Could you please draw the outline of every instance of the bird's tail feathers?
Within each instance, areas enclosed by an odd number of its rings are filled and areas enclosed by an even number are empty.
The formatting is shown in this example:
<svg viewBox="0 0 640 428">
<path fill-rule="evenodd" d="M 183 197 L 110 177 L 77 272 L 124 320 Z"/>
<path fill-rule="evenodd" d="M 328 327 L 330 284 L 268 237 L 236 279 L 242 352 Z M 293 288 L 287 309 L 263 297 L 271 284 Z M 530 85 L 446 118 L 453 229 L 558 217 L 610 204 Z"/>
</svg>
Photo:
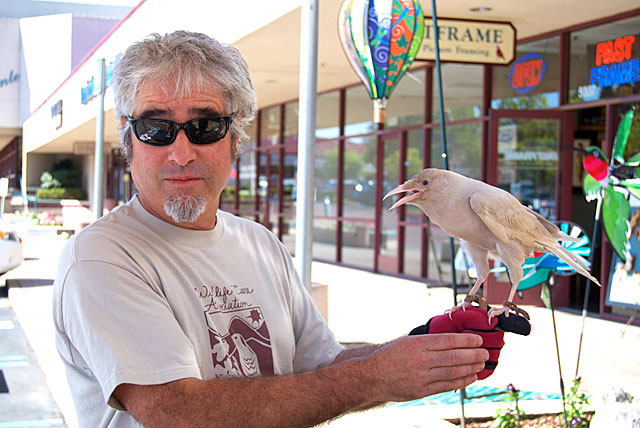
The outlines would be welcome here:
<svg viewBox="0 0 640 428">
<path fill-rule="evenodd" d="M 572 253 L 564 247 L 558 244 L 548 248 L 548 252 L 552 253 L 575 269 L 578 273 L 586 277 L 599 286 L 601 285 L 598 280 L 593 276 L 591 274 L 588 267 L 588 262 L 582 257 L 576 254 Z"/>
<path fill-rule="evenodd" d="M 559 231 L 558 231 L 555 237 L 556 240 L 574 242 L 578 242 L 582 240 L 582 238 L 577 237 L 573 237 L 563 232 Z"/>
</svg>

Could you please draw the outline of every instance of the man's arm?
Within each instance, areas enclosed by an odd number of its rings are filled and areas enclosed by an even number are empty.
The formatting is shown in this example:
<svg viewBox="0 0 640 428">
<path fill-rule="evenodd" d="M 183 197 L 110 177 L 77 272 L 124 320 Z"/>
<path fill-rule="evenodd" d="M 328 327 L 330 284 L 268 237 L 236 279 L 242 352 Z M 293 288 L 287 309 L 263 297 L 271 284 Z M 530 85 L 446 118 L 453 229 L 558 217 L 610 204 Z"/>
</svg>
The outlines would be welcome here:
<svg viewBox="0 0 640 428">
<path fill-rule="evenodd" d="M 488 357 L 487 351 L 478 347 L 482 344 L 479 336 L 468 334 L 445 334 L 407 337 L 401 338 L 375 349 L 346 351 L 331 366 L 311 372 L 287 376 L 252 378 L 225 378 L 208 380 L 184 379 L 160 385 L 145 386 L 128 384 L 119 385 L 114 392 L 115 398 L 140 422 L 147 428 L 184 426 L 193 427 L 245 427 L 250 426 L 273 427 L 289 427 L 312 426 L 340 415 L 354 408 L 359 408 L 383 401 L 404 401 L 465 387 L 477 379 L 476 373 L 484 368 L 484 362 Z"/>
</svg>

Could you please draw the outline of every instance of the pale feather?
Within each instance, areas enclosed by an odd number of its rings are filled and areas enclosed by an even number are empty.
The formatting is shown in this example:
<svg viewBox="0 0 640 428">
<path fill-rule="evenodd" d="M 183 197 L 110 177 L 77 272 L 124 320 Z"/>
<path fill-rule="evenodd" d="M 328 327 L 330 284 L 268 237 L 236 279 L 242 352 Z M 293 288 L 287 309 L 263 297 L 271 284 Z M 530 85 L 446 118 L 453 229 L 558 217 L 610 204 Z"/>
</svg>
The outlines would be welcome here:
<svg viewBox="0 0 640 428">
<path fill-rule="evenodd" d="M 514 197 L 507 192 L 499 191 L 483 191 L 476 193 L 469 198 L 470 206 L 483 222 L 500 241 L 506 244 L 515 240 L 527 247 L 538 247 L 540 236 L 549 236 L 547 229 L 539 222 L 537 218 Z"/>
</svg>

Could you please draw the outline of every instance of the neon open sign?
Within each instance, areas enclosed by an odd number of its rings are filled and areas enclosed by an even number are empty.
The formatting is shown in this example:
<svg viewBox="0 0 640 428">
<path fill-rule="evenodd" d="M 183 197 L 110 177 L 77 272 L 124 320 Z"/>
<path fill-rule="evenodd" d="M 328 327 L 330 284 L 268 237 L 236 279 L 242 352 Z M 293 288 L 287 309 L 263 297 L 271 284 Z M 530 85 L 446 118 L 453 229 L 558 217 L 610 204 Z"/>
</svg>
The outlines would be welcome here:
<svg viewBox="0 0 640 428">
<path fill-rule="evenodd" d="M 617 85 L 628 84 L 640 81 L 640 58 L 632 58 L 634 44 L 638 41 L 637 37 L 633 35 L 629 35 L 611 40 L 601 42 L 596 45 L 595 54 L 595 67 L 590 70 L 590 83 L 602 88 Z"/>
<path fill-rule="evenodd" d="M 535 52 L 530 52 L 523 56 L 514 63 L 510 71 L 509 80 L 511 86 L 517 93 L 522 94 L 528 93 L 540 84 L 545 73 L 546 69 L 546 64 L 543 58 Z"/>
</svg>

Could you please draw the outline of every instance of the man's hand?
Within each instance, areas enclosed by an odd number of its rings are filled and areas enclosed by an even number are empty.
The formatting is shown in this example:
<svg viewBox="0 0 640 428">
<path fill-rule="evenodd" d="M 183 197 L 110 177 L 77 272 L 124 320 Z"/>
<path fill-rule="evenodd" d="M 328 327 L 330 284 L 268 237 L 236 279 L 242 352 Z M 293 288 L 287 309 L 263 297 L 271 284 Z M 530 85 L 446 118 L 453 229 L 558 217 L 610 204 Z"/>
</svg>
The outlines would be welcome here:
<svg viewBox="0 0 640 428">
<path fill-rule="evenodd" d="M 489 357 L 489 353 L 480 347 L 482 343 L 481 337 L 473 334 L 438 334 L 432 335 L 400 338 L 378 349 L 366 362 L 370 375 L 379 387 L 379 401 L 406 401 L 465 387 L 478 379 L 477 373 L 484 369 L 485 362 Z"/>
<path fill-rule="evenodd" d="M 410 332 L 410 336 L 417 335 L 427 335 L 443 333 L 473 333 L 479 335 L 483 340 L 482 345 L 489 353 L 490 358 L 486 361 L 484 369 L 478 375 L 478 379 L 485 379 L 493 373 L 497 365 L 500 352 L 504 344 L 504 332 L 508 331 L 527 336 L 530 332 L 530 325 L 524 318 L 516 316 L 507 318 L 503 314 L 488 320 L 488 311 L 475 306 L 469 306 L 465 309 L 433 317 L 425 325 L 417 327 Z"/>
</svg>

